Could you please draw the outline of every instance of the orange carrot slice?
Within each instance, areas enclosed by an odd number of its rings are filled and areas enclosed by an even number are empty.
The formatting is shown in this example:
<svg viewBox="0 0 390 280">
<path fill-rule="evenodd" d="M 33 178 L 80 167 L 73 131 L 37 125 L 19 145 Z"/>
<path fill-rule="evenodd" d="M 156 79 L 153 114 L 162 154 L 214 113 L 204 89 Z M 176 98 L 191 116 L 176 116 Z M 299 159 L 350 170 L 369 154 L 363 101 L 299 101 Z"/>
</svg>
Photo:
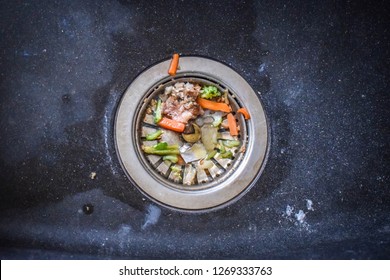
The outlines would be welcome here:
<svg viewBox="0 0 390 280">
<path fill-rule="evenodd" d="M 182 155 L 178 155 L 178 160 L 177 164 L 181 166 L 184 165 L 185 165 L 185 161 L 184 160 L 181 156 Z"/>
<path fill-rule="evenodd" d="M 216 111 L 220 111 L 229 113 L 231 112 L 231 108 L 225 103 L 218 102 L 212 101 L 202 98 L 197 98 L 197 103 L 203 108 L 212 110 Z"/>
<path fill-rule="evenodd" d="M 229 131 L 232 136 L 237 136 L 238 134 L 238 129 L 236 120 L 234 116 L 232 115 L 234 114 L 229 113 L 228 115 L 227 113 L 227 118 L 229 127 Z"/>
<path fill-rule="evenodd" d="M 246 120 L 250 119 L 250 117 L 249 113 L 246 108 L 241 108 L 237 110 L 237 113 L 241 113 L 244 117 Z"/>
<path fill-rule="evenodd" d="M 176 75 L 176 72 L 178 68 L 179 60 L 179 54 L 175 53 L 175 55 L 174 53 L 168 70 L 168 74 L 172 76 Z"/>
<path fill-rule="evenodd" d="M 163 128 L 177 132 L 183 132 L 185 128 L 185 124 L 165 117 L 163 117 L 158 123 L 159 126 Z"/>
</svg>

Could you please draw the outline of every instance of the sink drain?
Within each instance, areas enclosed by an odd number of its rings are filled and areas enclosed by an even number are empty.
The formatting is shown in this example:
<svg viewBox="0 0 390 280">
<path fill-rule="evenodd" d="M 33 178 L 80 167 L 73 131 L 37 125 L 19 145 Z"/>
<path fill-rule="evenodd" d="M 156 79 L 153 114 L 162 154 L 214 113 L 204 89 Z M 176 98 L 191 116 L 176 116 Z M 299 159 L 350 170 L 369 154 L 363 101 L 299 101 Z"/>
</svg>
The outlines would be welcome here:
<svg viewBox="0 0 390 280">
<path fill-rule="evenodd" d="M 266 117 L 262 106 L 254 91 L 242 77 L 230 68 L 216 61 L 200 57 L 180 57 L 180 69 L 173 78 L 167 74 L 170 61 L 161 62 L 146 70 L 133 81 L 126 91 L 118 108 L 115 123 L 115 139 L 118 156 L 125 172 L 132 182 L 146 195 L 158 203 L 171 208 L 188 211 L 203 211 L 224 206 L 239 198 L 246 193 L 259 177 L 266 158 L 268 143 L 268 133 Z M 201 118 L 193 118 L 197 121 L 190 120 L 186 127 L 192 126 L 203 133 L 210 127 L 215 130 L 215 140 L 210 149 L 205 149 L 206 144 L 202 145 L 197 143 L 198 139 L 188 140 L 185 135 L 161 128 L 154 119 L 157 100 L 164 99 L 168 91 L 189 89 L 212 86 L 224 94 L 223 101 L 227 103 L 233 114 L 243 107 L 250 113 L 251 118 L 247 120 L 240 114 L 233 115 L 239 132 L 233 135 L 226 126 L 228 113 L 216 112 L 205 109 Z M 175 148 L 174 160 L 153 149 L 163 144 Z M 217 119 L 225 122 L 225 126 L 212 124 L 210 122 Z M 162 133 L 160 140 L 150 136 Z"/>
</svg>

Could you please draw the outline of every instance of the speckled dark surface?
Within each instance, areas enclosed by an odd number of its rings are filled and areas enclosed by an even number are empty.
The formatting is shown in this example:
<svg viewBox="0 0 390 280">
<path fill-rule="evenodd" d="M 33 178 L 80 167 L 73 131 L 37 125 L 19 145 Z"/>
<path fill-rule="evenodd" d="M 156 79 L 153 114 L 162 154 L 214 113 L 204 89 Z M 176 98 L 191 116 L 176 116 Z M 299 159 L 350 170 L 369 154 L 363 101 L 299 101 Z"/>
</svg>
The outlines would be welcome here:
<svg viewBox="0 0 390 280">
<path fill-rule="evenodd" d="M 180 1 L 168 3 L 161 1 L 1 1 L 0 24 L 0 258 L 116 258 L 241 259 L 388 259 L 390 255 L 389 132 L 389 86 L 390 54 L 388 9 L 382 0 L 368 4 L 334 1 L 293 2 L 273 1 L 246 2 L 234 1 Z M 139 72 L 153 63 L 169 58 L 174 51 L 187 55 L 203 55 L 224 62 L 241 74 L 260 95 L 269 118 L 272 139 L 268 163 L 262 176 L 248 194 L 228 208 L 207 214 L 188 215 L 161 208 L 142 196 L 124 175 L 115 153 L 112 130 L 116 106 L 126 88 Z M 306 216 L 299 221 L 297 215 L 301 209 Z M 91 172 L 97 172 L 94 181 L 89 177 Z"/>
</svg>

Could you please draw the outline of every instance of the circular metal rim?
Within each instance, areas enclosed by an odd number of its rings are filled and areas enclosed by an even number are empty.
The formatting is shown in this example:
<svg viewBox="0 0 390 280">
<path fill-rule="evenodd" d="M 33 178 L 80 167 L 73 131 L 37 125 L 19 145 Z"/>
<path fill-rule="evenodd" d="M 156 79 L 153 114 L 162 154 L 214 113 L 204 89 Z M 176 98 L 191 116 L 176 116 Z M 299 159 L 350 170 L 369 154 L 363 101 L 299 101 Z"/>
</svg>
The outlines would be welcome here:
<svg viewBox="0 0 390 280">
<path fill-rule="evenodd" d="M 236 92 L 238 101 L 245 106 L 252 117 L 247 122 L 247 126 L 249 137 L 246 154 L 237 168 L 227 179 L 218 186 L 198 191 L 188 191 L 170 188 L 163 185 L 149 174 L 149 171 L 144 169 L 137 155 L 137 144 L 133 137 L 136 126 L 138 106 L 152 86 L 168 77 L 167 70 L 169 66 L 170 60 L 163 61 L 147 69 L 134 79 L 125 92 L 118 107 L 115 121 L 114 136 L 118 156 L 125 173 L 140 191 L 159 204 L 175 209 L 185 211 L 204 211 L 226 206 L 239 198 L 247 192 L 257 180 L 265 163 L 268 152 L 268 145 L 269 137 L 267 120 L 263 106 L 251 86 L 236 72 L 224 64 L 207 58 L 194 56 L 180 57 L 178 75 L 183 76 L 188 76 L 200 74 L 218 82 Z"/>
</svg>

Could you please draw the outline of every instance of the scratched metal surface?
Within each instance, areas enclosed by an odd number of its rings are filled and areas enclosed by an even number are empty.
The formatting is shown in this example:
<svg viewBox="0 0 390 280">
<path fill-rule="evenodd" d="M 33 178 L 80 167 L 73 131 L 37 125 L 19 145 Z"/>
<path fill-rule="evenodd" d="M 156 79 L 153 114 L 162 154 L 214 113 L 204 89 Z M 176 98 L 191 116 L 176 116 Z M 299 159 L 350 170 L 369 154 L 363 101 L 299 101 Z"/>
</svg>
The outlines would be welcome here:
<svg viewBox="0 0 390 280">
<path fill-rule="evenodd" d="M 226 258 L 297 259 L 373 259 L 390 257 L 389 178 L 389 30 L 388 9 L 382 0 L 372 4 L 336 3 L 332 1 L 289 3 L 282 1 L 200 1 L 195 5 L 190 1 L 175 1 L 168 5 L 160 1 L 33 1 L 1 1 L 0 18 L 0 253 L 1 258 L 43 259 L 70 258 L 147 258 L 222 259 Z M 272 139 L 269 160 L 263 175 L 249 193 L 236 203 L 225 209 L 201 215 L 182 214 L 161 208 L 142 196 L 126 178 L 115 154 L 112 131 L 115 110 L 122 94 L 135 76 L 146 67 L 171 55 L 175 51 L 188 55 L 202 55 L 224 62 L 241 74 L 259 94 L 269 117 Z M 97 172 L 93 180 L 90 172 Z"/>
</svg>

